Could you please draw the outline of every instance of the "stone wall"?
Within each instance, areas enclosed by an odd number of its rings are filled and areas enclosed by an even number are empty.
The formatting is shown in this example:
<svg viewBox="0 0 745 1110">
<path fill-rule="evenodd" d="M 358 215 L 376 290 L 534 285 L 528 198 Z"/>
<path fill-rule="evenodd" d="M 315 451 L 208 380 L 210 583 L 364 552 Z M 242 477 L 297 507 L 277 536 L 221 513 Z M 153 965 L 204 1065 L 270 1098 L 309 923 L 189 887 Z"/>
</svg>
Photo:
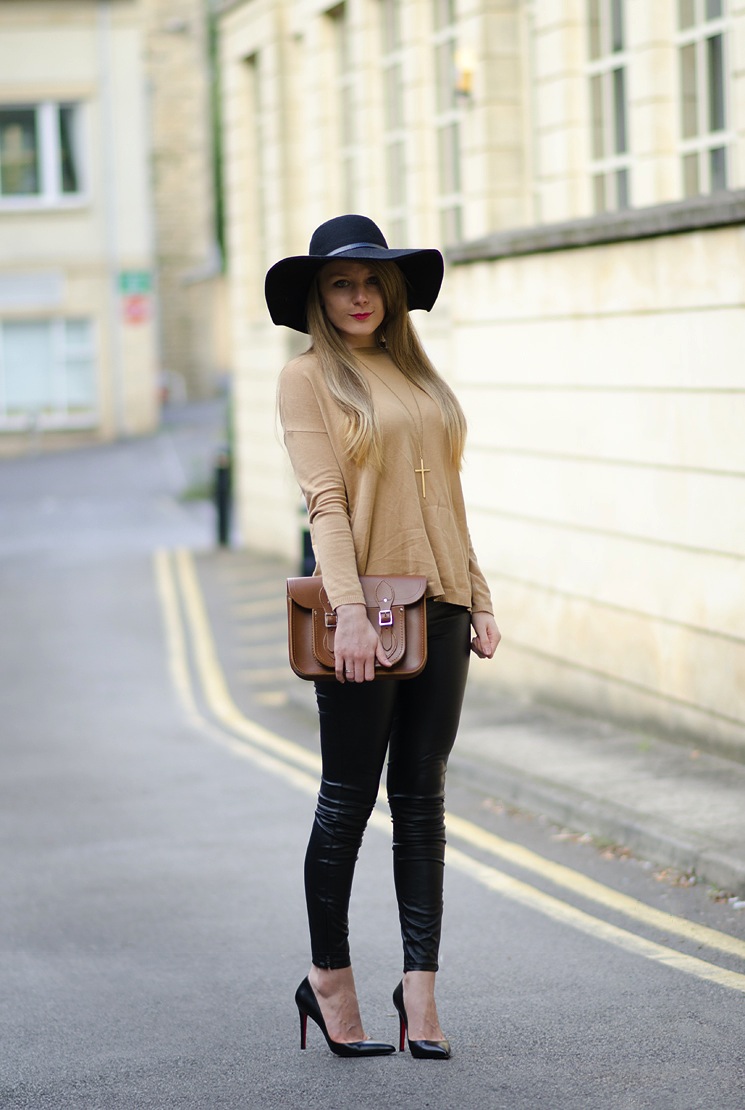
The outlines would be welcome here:
<svg viewBox="0 0 745 1110">
<path fill-rule="evenodd" d="M 24 322 L 43 328 L 64 321 L 84 321 L 92 335 L 93 409 L 81 420 L 74 414 L 38 413 L 34 427 L 50 444 L 152 432 L 158 419 L 157 332 L 152 292 L 153 252 L 143 49 L 139 4 L 128 0 L 100 5 L 88 0 L 62 4 L 40 0 L 0 4 L 0 105 L 74 104 L 80 123 L 79 190 L 74 196 L 0 196 L 0 283 L 6 296 L 0 296 L 0 319 L 16 327 Z M 24 449 L 27 431 L 13 432 L 23 417 L 14 414 L 2 420 L 3 450 Z M 122 281 L 137 281 L 138 299 L 130 301 Z"/>
<path fill-rule="evenodd" d="M 401 124 L 406 136 L 404 245 L 442 247 L 448 259 L 444 289 L 432 315 L 414 314 L 432 359 L 462 397 L 472 429 L 464 480 L 476 548 L 490 578 L 505 637 L 499 666 L 481 679 L 504 682 L 513 692 L 560 701 L 745 757 L 744 498 L 742 351 L 745 346 L 742 190 L 745 186 L 745 2 L 732 0 L 715 31 L 726 35 L 727 132 L 728 193 L 685 201 L 676 5 L 627 0 L 622 64 L 627 70 L 627 163 L 632 174 L 631 209 L 594 215 L 587 10 L 584 0 L 463 0 L 454 6 L 455 27 L 438 31 L 429 0 L 400 3 Z M 387 229 L 392 212 L 386 179 L 385 82 L 381 57 L 383 5 L 376 0 L 350 0 L 342 7 L 314 0 L 225 0 L 221 23 L 231 308 L 236 373 L 239 515 L 245 544 L 291 555 L 299 553 L 299 495 L 275 430 L 275 388 L 280 367 L 305 344 L 303 337 L 271 326 L 262 295 L 265 269 L 282 256 L 306 253 L 310 233 L 321 221 L 347 209 L 365 212 Z M 451 33 L 456 47 L 452 79 L 460 88 L 446 116 L 458 130 L 463 237 L 455 244 L 442 236 L 437 127 L 437 44 Z M 357 125 L 345 133 L 346 111 Z"/>
<path fill-rule="evenodd" d="M 538 242 L 507 233 L 482 244 L 482 261 L 475 244 L 452 253 L 455 382 L 470 419 L 469 451 L 464 476 L 474 542 L 494 591 L 504 636 L 499 676 L 516 690 L 581 707 L 731 754 L 745 753 L 745 436 L 745 390 L 741 371 L 745 337 L 745 192 L 731 199 L 642 211 L 635 217 L 642 230 L 689 218 L 690 230 L 561 249 L 559 242 L 588 237 L 595 221 L 536 230 L 535 235 L 557 248 L 541 251 Z M 719 206 L 723 226 L 694 227 L 714 219 Z"/>
<path fill-rule="evenodd" d="M 227 369 L 217 365 L 216 299 L 221 267 L 216 245 L 213 148 L 211 126 L 207 6 L 202 0 L 140 0 L 145 37 L 149 98 L 148 144 L 151 149 L 155 247 L 157 252 L 161 358 L 161 374 L 173 399 L 209 397 L 216 389 L 217 371 Z"/>
</svg>

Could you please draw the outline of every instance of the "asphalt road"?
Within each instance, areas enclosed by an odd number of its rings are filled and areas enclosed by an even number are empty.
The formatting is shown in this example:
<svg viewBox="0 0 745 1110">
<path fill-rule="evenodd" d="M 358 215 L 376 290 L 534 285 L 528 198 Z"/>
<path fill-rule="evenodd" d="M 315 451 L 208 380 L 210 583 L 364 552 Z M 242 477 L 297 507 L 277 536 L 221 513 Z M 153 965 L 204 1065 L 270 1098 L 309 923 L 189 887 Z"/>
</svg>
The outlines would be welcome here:
<svg viewBox="0 0 745 1110">
<path fill-rule="evenodd" d="M 182 489 L 203 477 L 220 432 L 208 422 L 181 421 L 150 440 L 0 463 L 0 1106 L 9 1110 L 126 1110 L 187 1108 L 432 1108 L 744 1110 L 745 962 L 738 951 L 716 951 L 696 934 L 686 938 L 565 889 L 551 872 L 529 881 L 518 860 L 495 863 L 487 839 L 452 837 L 439 999 L 442 1020 L 455 1048 L 454 1060 L 436 1065 L 403 1055 L 358 1062 L 333 1058 L 313 1025 L 301 1054 L 293 992 L 309 965 L 301 883 L 302 857 L 313 808 L 315 749 L 310 715 L 278 680 L 219 686 L 231 645 L 230 615 L 253 598 L 262 567 L 247 570 L 239 558 L 210 556 L 213 522 L 208 505 L 180 501 Z M 610 858 L 525 815 L 507 812 L 455 778 L 449 792 L 449 810 L 460 819 L 675 917 L 742 940 L 743 919 L 697 892 L 657 881 L 639 862 Z M 390 998 L 401 969 L 386 820 L 381 814 L 366 835 L 355 888 L 351 926 L 357 982 L 369 1034 L 393 1041 L 398 1027 Z M 245 667 L 270 678 L 280 664 L 261 644 Z M 218 658 L 210 657 L 210 631 L 218 645 Z"/>
</svg>

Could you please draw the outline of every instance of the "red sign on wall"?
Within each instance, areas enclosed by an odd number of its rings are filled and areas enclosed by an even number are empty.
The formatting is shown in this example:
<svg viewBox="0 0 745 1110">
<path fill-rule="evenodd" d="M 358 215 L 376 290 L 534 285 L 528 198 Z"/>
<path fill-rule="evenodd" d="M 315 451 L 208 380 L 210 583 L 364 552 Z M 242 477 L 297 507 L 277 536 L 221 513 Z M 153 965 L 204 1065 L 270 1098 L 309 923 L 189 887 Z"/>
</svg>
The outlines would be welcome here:
<svg viewBox="0 0 745 1110">
<path fill-rule="evenodd" d="M 146 322 L 150 316 L 150 299 L 148 294 L 129 294 L 122 297 L 123 315 L 124 321 L 129 324 L 138 324 Z"/>
</svg>

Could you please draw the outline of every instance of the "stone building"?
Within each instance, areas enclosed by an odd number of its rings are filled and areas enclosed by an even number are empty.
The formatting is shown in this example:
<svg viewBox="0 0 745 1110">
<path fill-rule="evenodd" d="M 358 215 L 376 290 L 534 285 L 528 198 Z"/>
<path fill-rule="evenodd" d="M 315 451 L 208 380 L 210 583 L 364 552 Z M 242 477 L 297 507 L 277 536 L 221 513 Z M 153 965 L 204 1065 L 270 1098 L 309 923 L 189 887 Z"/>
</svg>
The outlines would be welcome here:
<svg viewBox="0 0 745 1110">
<path fill-rule="evenodd" d="M 0 451 L 19 450 L 32 434 L 49 445 L 148 432 L 156 427 L 164 385 L 175 399 L 204 396 L 215 390 L 215 372 L 220 363 L 217 325 L 221 279 L 216 244 L 206 5 L 199 0 L 8 0 L 0 6 Z"/>
<path fill-rule="evenodd" d="M 18 450 L 31 431 L 51 443 L 146 432 L 155 428 L 158 413 L 156 313 L 153 282 L 154 246 L 147 143 L 148 113 L 138 5 L 134 3 L 11 1 L 0 6 L 0 450 Z"/>
<path fill-rule="evenodd" d="M 159 304 L 160 352 L 163 381 L 173 399 L 207 397 L 215 391 L 216 371 L 228 369 L 221 330 L 223 287 L 215 214 L 215 177 L 211 106 L 207 0 L 141 0 L 144 51 L 150 109 L 149 130 Z"/>
<path fill-rule="evenodd" d="M 497 665 L 474 672 L 526 696 L 547 698 L 745 757 L 745 175 L 745 0 L 343 0 L 229 0 L 220 6 L 231 302 L 235 356 L 239 507 L 245 543 L 271 551 L 298 551 L 297 492 L 275 432 L 274 397 L 278 368 L 305 343 L 302 336 L 271 326 L 261 295 L 265 268 L 284 255 L 305 252 L 314 226 L 339 211 L 359 211 L 374 217 L 397 245 L 440 246 L 447 258 L 445 289 L 432 315 L 415 314 L 426 345 L 466 407 L 470 430 L 464 480 L 475 547 L 491 583 L 504 639 Z"/>
</svg>

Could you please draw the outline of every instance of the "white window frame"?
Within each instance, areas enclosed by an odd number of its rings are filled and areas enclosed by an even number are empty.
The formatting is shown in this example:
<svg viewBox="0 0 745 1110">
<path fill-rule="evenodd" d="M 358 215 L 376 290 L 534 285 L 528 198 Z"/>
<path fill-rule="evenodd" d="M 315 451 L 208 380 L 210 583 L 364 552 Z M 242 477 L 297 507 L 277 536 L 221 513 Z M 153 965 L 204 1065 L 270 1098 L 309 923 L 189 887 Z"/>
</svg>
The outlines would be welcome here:
<svg viewBox="0 0 745 1110">
<path fill-rule="evenodd" d="M 454 14 L 451 22 L 434 27 L 432 40 L 434 59 L 435 125 L 438 188 L 436 202 L 440 218 L 441 237 L 445 245 L 458 241 L 463 234 L 464 197 L 462 187 L 461 111 L 456 94 L 457 75 L 455 64 L 455 57 L 457 50 L 457 25 Z M 457 174 L 461 187 L 453 191 L 444 192 L 441 169 L 441 141 L 445 131 L 454 129 L 457 164 Z M 453 56 L 453 65 L 448 95 L 444 99 L 448 102 L 444 107 L 439 101 L 444 90 L 440 86 L 441 75 L 438 61 L 441 48 L 449 46 Z M 445 230 L 452 216 L 456 226 L 452 235 Z M 438 0 L 431 0 L 434 6 Z"/>
<path fill-rule="evenodd" d="M 592 187 L 593 209 L 596 213 L 633 207 L 632 178 L 632 164 L 629 104 L 630 54 L 626 46 L 628 36 L 624 17 L 624 48 L 618 51 L 613 49 L 611 0 L 599 0 L 601 56 L 593 59 L 588 56 L 586 67 L 590 126 L 590 159 L 589 164 Z M 626 148 L 622 153 L 614 150 L 615 128 L 614 110 L 616 101 L 614 86 L 615 73 L 619 70 L 623 72 L 624 95 L 623 108 Z M 597 78 L 600 83 L 602 103 L 603 140 L 604 148 L 602 156 L 598 157 L 594 150 L 595 128 L 593 92 L 593 84 Z M 603 181 L 605 204 L 601 209 L 596 203 L 595 183 L 600 177 Z M 618 185 L 618 176 L 626 173 L 627 195 L 623 204 Z"/>
<path fill-rule="evenodd" d="M 37 157 L 39 176 L 39 192 L 31 195 L 4 195 L 0 190 L 0 209 L 25 209 L 78 207 L 87 202 L 87 169 L 83 136 L 85 121 L 83 104 L 78 101 L 55 101 L 48 100 L 40 102 L 0 103 L 0 110 L 21 110 L 34 111 L 36 115 Z M 60 109 L 72 108 L 76 114 L 76 128 L 79 138 L 76 151 L 76 171 L 78 175 L 78 190 L 73 193 L 63 192 L 62 169 L 62 150 L 60 138 Z"/>
<path fill-rule="evenodd" d="M 727 2 L 723 0 L 723 15 L 712 19 L 706 18 L 706 0 L 695 0 L 695 22 L 690 28 L 676 30 L 677 63 L 676 74 L 678 96 L 680 195 L 686 197 L 712 193 L 711 153 L 718 149 L 725 149 L 725 189 L 733 178 L 734 133 L 731 127 L 732 114 L 730 101 L 731 83 L 728 79 L 730 68 L 729 56 L 730 22 L 727 12 Z M 725 127 L 714 131 L 709 130 L 710 113 L 707 50 L 707 41 L 719 34 L 722 39 L 722 74 Z M 682 49 L 689 46 L 695 47 L 697 108 L 697 135 L 687 138 L 683 137 L 683 112 Z M 684 162 L 691 155 L 697 156 L 699 189 L 695 193 L 686 191 Z"/>
<path fill-rule="evenodd" d="M 405 58 L 401 30 L 404 0 L 380 0 L 381 76 L 382 82 L 384 133 L 386 218 L 389 240 L 399 246 L 405 246 L 407 241 L 407 160 L 408 138 L 404 115 L 404 92 L 402 76 L 404 72 Z M 390 17 L 398 31 L 395 42 L 387 42 L 385 23 Z M 395 151 L 399 153 L 401 160 L 398 177 L 394 181 L 392 171 Z M 397 122 L 392 124 L 389 114 L 388 98 L 392 93 L 395 100 L 393 115 Z"/>
<path fill-rule="evenodd" d="M 23 431 L 33 428 L 43 430 L 66 429 L 85 429 L 96 427 L 99 422 L 97 391 L 94 324 L 89 318 L 51 318 L 17 319 L 0 319 L 0 432 L 12 432 Z M 49 326 L 51 334 L 52 360 L 51 372 L 52 380 L 51 395 L 46 405 L 39 409 L 13 413 L 7 412 L 7 393 L 5 375 L 5 326 L 14 323 L 36 324 Z M 67 370 L 69 357 L 81 355 L 89 359 L 93 378 L 92 401 L 90 407 L 70 410 Z M 89 326 L 87 343 L 83 345 L 74 342 L 68 334 L 67 324 L 80 319 L 85 319 Z"/>
</svg>

